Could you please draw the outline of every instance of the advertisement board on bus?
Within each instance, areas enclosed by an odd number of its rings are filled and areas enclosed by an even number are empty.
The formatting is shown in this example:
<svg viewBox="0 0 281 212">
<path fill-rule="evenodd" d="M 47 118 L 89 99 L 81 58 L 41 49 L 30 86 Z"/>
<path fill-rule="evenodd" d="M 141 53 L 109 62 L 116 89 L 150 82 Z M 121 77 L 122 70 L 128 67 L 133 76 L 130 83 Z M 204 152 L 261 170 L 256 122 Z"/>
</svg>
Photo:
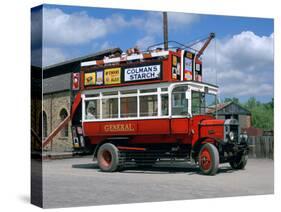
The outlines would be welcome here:
<svg viewBox="0 0 281 212">
<path fill-rule="evenodd" d="M 132 67 L 128 67 L 123 69 L 124 77 L 124 82 L 141 81 L 157 79 L 160 79 L 161 77 L 161 64 L 159 63 L 157 64 L 151 64 L 140 66 Z"/>
</svg>

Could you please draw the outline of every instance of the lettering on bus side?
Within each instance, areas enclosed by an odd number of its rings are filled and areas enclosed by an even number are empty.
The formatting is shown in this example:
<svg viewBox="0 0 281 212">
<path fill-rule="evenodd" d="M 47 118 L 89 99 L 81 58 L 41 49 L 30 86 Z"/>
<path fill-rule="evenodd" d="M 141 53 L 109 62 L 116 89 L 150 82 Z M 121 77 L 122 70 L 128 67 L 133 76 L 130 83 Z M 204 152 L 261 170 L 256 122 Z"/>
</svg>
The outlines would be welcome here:
<svg viewBox="0 0 281 212">
<path fill-rule="evenodd" d="M 104 125 L 103 129 L 105 133 L 106 132 L 134 132 L 135 130 L 135 125 L 134 125 L 130 123 L 128 124 L 108 124 Z"/>
</svg>

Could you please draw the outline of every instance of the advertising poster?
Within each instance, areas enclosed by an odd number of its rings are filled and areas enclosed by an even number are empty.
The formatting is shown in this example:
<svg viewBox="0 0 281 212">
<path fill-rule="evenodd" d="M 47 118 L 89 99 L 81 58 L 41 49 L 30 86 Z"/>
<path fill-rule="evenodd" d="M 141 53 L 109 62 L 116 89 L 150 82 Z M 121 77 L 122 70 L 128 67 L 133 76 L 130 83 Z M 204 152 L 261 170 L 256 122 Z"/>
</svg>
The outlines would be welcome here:
<svg viewBox="0 0 281 212">
<path fill-rule="evenodd" d="M 121 83 L 121 68 L 113 68 L 109 69 L 105 69 L 104 71 L 105 79 L 105 85 L 117 84 Z"/>
<path fill-rule="evenodd" d="M 180 78 L 180 74 L 181 76 L 180 71 L 180 59 L 176 56 L 173 55 L 172 60 L 172 79 L 177 79 L 179 80 Z"/>
<path fill-rule="evenodd" d="M 72 90 L 79 90 L 79 89 L 80 85 L 79 87 L 80 79 L 80 73 L 73 73 L 72 76 Z"/>
<path fill-rule="evenodd" d="M 172 79 L 177 79 L 177 73 L 176 75 L 177 71 L 177 68 L 173 66 L 172 69 Z"/>
<path fill-rule="evenodd" d="M 177 66 L 177 57 L 173 55 L 173 66 Z"/>
<path fill-rule="evenodd" d="M 160 79 L 161 77 L 161 65 L 159 64 L 152 64 L 154 65 L 149 65 L 137 67 L 125 68 L 124 71 L 124 80 L 125 82 L 138 81 L 148 80 L 155 79 Z"/>
<path fill-rule="evenodd" d="M 96 83 L 96 73 L 94 72 L 90 72 L 92 73 L 85 73 L 84 78 L 84 85 L 86 86 L 95 85 Z"/>
<path fill-rule="evenodd" d="M 103 83 L 103 70 L 99 70 L 101 71 L 97 71 L 96 74 L 96 84 L 98 85 L 102 85 Z"/>
<path fill-rule="evenodd" d="M 185 58 L 184 65 L 184 80 L 192 80 L 192 66 L 193 60 L 189 58 Z"/>
</svg>

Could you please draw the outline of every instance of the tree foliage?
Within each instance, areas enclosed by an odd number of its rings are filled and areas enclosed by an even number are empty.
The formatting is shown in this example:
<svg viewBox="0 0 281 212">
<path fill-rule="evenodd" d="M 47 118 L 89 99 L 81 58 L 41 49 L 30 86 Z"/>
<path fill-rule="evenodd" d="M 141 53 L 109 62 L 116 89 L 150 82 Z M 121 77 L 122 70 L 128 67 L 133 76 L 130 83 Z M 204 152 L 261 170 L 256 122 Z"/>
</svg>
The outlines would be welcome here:
<svg viewBox="0 0 281 212">
<path fill-rule="evenodd" d="M 273 130 L 274 126 L 274 99 L 267 103 L 262 103 L 258 101 L 257 101 L 255 97 L 251 97 L 244 103 L 240 103 L 238 98 L 232 97 L 234 98 L 226 98 L 225 97 L 224 102 L 232 101 L 240 105 L 250 111 L 252 116 L 252 126 L 257 128 L 261 128 L 265 130 Z"/>
</svg>

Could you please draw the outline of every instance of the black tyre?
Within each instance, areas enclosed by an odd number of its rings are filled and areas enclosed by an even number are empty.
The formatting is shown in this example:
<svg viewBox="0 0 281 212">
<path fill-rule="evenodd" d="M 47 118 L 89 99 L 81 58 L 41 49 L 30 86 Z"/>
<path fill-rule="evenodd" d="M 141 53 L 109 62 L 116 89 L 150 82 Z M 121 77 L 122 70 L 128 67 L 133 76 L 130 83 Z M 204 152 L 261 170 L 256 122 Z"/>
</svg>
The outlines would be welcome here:
<svg viewBox="0 0 281 212">
<path fill-rule="evenodd" d="M 202 173 L 206 175 L 215 175 L 217 172 L 219 165 L 219 154 L 217 149 L 214 145 L 210 143 L 205 143 L 201 148 L 199 154 L 199 167 Z"/>
<path fill-rule="evenodd" d="M 119 166 L 119 151 L 116 146 L 110 143 L 104 143 L 99 149 L 97 154 L 97 158 L 98 164 L 101 170 L 105 172 L 113 172 L 118 170 Z"/>
<path fill-rule="evenodd" d="M 234 161 L 230 161 L 230 164 L 232 168 L 237 170 L 238 169 L 244 169 L 247 163 L 248 157 L 249 156 L 244 154 L 242 155 L 237 156 L 232 160 Z"/>
</svg>

